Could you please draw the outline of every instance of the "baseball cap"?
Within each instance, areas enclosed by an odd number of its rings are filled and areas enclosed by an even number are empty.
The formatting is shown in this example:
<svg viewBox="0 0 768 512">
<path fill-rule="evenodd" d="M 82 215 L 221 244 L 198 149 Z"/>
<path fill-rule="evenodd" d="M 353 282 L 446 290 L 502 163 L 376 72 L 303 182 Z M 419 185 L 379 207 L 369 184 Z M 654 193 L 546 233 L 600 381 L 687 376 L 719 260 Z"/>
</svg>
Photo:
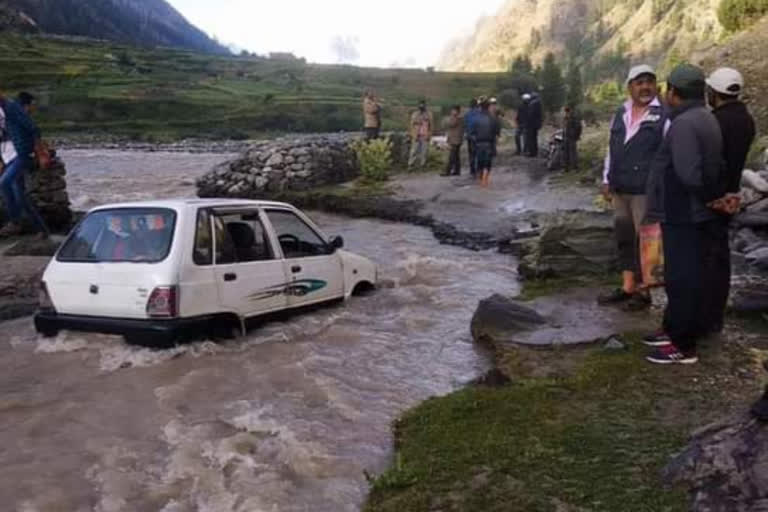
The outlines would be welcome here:
<svg viewBox="0 0 768 512">
<path fill-rule="evenodd" d="M 527 93 L 526 93 L 522 95 L 522 99 L 524 100 L 528 100 L 531 99 L 531 95 Z"/>
<path fill-rule="evenodd" d="M 732 68 L 723 67 L 716 70 L 706 79 L 706 84 L 717 92 L 722 94 L 736 96 L 742 92 L 744 85 L 744 81 L 740 72 Z"/>
<path fill-rule="evenodd" d="M 497 104 L 497 99 L 494 97 L 492 97 L 488 100 L 490 104 Z"/>
<path fill-rule="evenodd" d="M 681 64 L 672 70 L 667 80 L 669 85 L 680 89 L 701 89 L 703 95 L 705 85 L 705 76 L 703 72 L 700 68 L 687 64 Z"/>
<path fill-rule="evenodd" d="M 649 74 L 656 78 L 656 75 L 654 70 L 651 66 L 646 64 L 641 64 L 643 65 L 638 65 L 631 68 L 627 76 L 626 85 L 643 75 Z"/>
</svg>

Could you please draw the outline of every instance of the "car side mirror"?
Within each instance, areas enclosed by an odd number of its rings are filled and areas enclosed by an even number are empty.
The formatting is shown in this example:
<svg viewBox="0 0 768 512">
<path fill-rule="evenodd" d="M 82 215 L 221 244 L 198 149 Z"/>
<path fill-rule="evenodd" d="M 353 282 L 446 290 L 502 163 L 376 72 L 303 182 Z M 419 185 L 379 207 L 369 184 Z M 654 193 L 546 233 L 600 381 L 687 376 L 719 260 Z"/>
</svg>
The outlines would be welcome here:
<svg viewBox="0 0 768 512">
<path fill-rule="evenodd" d="M 330 246 L 333 252 L 344 247 L 344 241 L 342 237 L 340 236 L 336 236 L 332 238 L 330 242 Z"/>
</svg>

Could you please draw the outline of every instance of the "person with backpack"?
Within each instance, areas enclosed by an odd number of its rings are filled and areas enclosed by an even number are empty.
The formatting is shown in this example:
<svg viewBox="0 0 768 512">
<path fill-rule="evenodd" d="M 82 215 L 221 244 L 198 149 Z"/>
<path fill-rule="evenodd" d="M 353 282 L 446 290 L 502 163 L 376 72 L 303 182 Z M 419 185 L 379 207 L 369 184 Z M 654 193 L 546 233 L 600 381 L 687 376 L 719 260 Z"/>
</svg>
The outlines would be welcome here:
<svg viewBox="0 0 768 512">
<path fill-rule="evenodd" d="M 727 229 L 716 230 L 719 238 L 712 239 L 707 266 L 709 308 L 706 316 L 711 322 L 711 332 L 721 332 L 724 324 L 724 315 L 730 290 L 731 274 L 730 247 L 727 227 L 732 215 L 738 212 L 740 205 L 740 186 L 743 169 L 751 146 L 756 134 L 755 122 L 744 103 L 738 100 L 744 86 L 743 76 L 737 70 L 730 68 L 719 68 L 707 78 L 707 98 L 712 111 L 720 126 L 723 138 L 723 155 L 726 173 L 726 195 L 709 205 L 720 214 L 720 219 Z"/>
<path fill-rule="evenodd" d="M 477 171 L 477 152 L 475 143 L 470 136 L 471 130 L 474 122 L 480 112 L 479 105 L 477 99 L 473 98 L 469 104 L 469 109 L 464 116 L 464 126 L 467 142 L 468 156 L 470 171 L 470 175 L 472 178 L 476 177 Z"/>
<path fill-rule="evenodd" d="M 661 147 L 653 162 L 651 185 L 648 192 L 648 210 L 663 212 L 662 226 L 665 286 L 668 302 L 664 317 L 662 330 L 665 338 L 645 339 L 646 343 L 657 348 L 646 360 L 659 364 L 690 364 L 698 362 L 697 341 L 709 331 L 711 325 L 707 315 L 707 259 L 712 241 L 727 235 L 727 226 L 708 205 L 724 195 L 726 174 L 722 156 L 723 138 L 718 121 L 705 105 L 705 78 L 701 69 L 688 65 L 680 65 L 673 70 L 668 78 L 667 102 L 671 109 L 670 116 L 671 122 Z"/>
<path fill-rule="evenodd" d="M 10 140 L 13 146 L 13 153 L 9 149 L 7 144 L 3 144 L 3 172 L 0 178 L 0 190 L 9 218 L 9 223 L 0 230 L 0 237 L 6 237 L 20 234 L 22 230 L 20 223 L 23 214 L 26 213 L 39 230 L 42 237 L 46 238 L 49 234 L 48 228 L 37 210 L 26 195 L 25 176 L 33 167 L 33 159 L 32 155 L 40 138 L 40 131 L 27 113 L 31 111 L 35 97 L 23 92 L 18 101 L 11 101 L 0 96 L 0 109 L 3 113 L 4 126 L 3 131 L 3 141 Z"/>
</svg>

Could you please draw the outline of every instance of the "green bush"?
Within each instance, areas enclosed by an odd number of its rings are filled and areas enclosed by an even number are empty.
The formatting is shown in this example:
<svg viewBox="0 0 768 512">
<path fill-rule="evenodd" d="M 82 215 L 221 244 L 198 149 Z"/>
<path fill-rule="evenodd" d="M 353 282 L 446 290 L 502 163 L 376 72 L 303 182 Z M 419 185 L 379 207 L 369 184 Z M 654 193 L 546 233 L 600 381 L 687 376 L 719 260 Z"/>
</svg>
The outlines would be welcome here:
<svg viewBox="0 0 768 512">
<path fill-rule="evenodd" d="M 376 140 L 366 141 L 359 141 L 353 144 L 353 148 L 357 156 L 361 169 L 361 173 L 364 181 L 375 182 L 386 181 L 389 177 L 389 172 L 392 166 L 392 142 L 384 137 Z"/>
<path fill-rule="evenodd" d="M 722 25 L 728 30 L 734 31 L 743 30 L 756 21 L 768 12 L 768 0 L 721 0 L 718 10 L 718 18 Z"/>
</svg>

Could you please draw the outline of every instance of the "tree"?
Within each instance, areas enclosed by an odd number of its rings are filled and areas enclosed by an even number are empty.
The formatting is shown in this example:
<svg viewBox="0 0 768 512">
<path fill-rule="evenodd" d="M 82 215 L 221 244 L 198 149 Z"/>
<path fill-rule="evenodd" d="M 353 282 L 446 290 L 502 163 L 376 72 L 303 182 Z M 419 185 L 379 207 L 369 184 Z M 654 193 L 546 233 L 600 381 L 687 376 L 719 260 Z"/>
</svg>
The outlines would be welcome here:
<svg viewBox="0 0 768 512">
<path fill-rule="evenodd" d="M 566 85 L 560 68 L 555 59 L 554 55 L 551 52 L 546 55 L 541 72 L 541 86 L 542 88 L 541 95 L 543 106 L 549 114 L 559 111 L 562 107 L 566 98 Z"/>
<path fill-rule="evenodd" d="M 518 75 L 532 75 L 533 71 L 533 66 L 529 57 L 527 56 L 518 55 L 511 64 L 510 69 L 510 73 Z"/>
<path fill-rule="evenodd" d="M 569 68 L 567 79 L 567 86 L 568 90 L 567 97 L 567 104 L 573 107 L 579 106 L 583 101 L 583 88 L 580 68 L 573 64 L 571 64 Z"/>
</svg>

